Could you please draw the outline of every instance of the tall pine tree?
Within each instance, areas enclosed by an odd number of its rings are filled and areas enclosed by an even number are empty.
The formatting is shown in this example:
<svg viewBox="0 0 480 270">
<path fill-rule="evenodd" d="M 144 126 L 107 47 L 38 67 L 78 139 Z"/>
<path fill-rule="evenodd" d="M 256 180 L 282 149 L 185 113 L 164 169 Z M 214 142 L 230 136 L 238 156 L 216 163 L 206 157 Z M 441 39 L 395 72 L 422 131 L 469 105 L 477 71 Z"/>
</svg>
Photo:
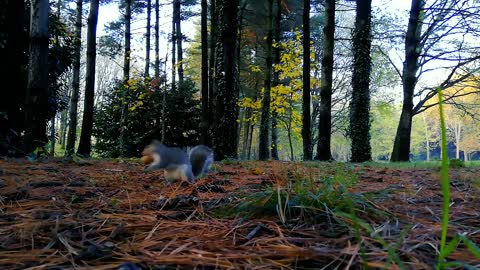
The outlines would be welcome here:
<svg viewBox="0 0 480 270">
<path fill-rule="evenodd" d="M 237 105 L 239 93 L 238 84 L 238 73 L 236 61 L 236 49 L 238 36 L 237 29 L 238 0 L 219 0 L 217 3 L 218 25 L 218 38 L 215 52 L 216 60 L 215 76 L 216 78 L 216 103 L 214 116 L 215 118 L 215 133 L 213 145 L 216 155 L 216 159 L 221 160 L 227 158 L 238 158 L 237 150 L 238 122 L 238 105 Z"/>
<path fill-rule="evenodd" d="M 94 98 L 96 54 L 96 38 L 98 18 L 99 0 L 91 0 L 89 14 L 87 24 L 87 55 L 86 68 L 85 91 L 84 105 L 82 126 L 79 144 L 77 152 L 79 155 L 86 156 L 90 156 L 91 152 L 91 140 L 93 125 Z"/>
<path fill-rule="evenodd" d="M 324 33 L 323 44 L 322 67 L 321 73 L 320 110 L 318 131 L 319 137 L 317 148 L 317 154 L 316 159 L 324 161 L 332 159 L 331 148 L 331 136 L 332 124 L 331 126 L 332 117 L 331 113 L 332 107 L 333 68 L 334 60 L 334 44 L 335 22 L 335 0 L 325 0 L 325 23 L 323 33 Z"/>
<path fill-rule="evenodd" d="M 24 123 L 25 129 L 24 142 L 23 146 L 25 153 L 30 153 L 38 148 L 42 148 L 47 143 L 46 130 L 47 124 L 52 106 L 49 100 L 50 94 L 48 84 L 48 68 L 44 68 L 48 65 L 49 25 L 49 0 L 33 0 L 31 3 L 30 39 L 27 86 L 25 105 L 25 116 Z"/>
<path fill-rule="evenodd" d="M 302 128 L 303 150 L 303 160 L 312 160 L 313 153 L 313 149 L 311 129 L 311 109 L 310 74 L 311 69 L 310 64 L 311 63 L 310 58 L 310 0 L 304 0 L 303 19 L 303 83 L 302 106 Z"/>
</svg>

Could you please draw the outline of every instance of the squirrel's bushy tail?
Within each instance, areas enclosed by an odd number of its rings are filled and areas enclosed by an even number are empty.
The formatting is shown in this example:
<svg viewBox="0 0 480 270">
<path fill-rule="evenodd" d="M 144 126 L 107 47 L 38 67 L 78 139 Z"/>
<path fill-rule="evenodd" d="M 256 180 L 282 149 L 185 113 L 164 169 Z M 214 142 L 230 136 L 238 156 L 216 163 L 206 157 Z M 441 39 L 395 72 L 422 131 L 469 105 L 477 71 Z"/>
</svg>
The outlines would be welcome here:
<svg viewBox="0 0 480 270">
<path fill-rule="evenodd" d="M 204 145 L 197 145 L 189 151 L 189 157 L 192 168 L 193 175 L 196 177 L 202 174 L 207 174 L 209 169 L 212 164 L 214 160 L 214 157 L 212 149 Z"/>
</svg>

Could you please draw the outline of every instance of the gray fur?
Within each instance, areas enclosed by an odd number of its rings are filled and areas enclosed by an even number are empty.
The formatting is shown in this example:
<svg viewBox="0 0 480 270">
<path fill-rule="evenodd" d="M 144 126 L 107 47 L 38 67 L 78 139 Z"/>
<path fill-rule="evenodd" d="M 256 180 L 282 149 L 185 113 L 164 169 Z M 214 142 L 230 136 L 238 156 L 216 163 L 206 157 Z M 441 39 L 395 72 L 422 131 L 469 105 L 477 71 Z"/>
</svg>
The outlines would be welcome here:
<svg viewBox="0 0 480 270">
<path fill-rule="evenodd" d="M 192 171 L 196 178 L 197 177 L 202 174 L 207 174 L 212 164 L 214 159 L 213 152 L 210 148 L 204 145 L 198 145 L 191 149 L 189 153 L 189 158 L 192 165 Z"/>
<path fill-rule="evenodd" d="M 167 181 L 171 181 L 177 179 L 188 181 L 192 183 L 201 175 L 207 174 L 209 169 L 213 162 L 213 151 L 208 147 L 204 145 L 197 145 L 188 152 L 176 147 L 169 147 L 155 140 L 152 144 L 148 145 L 142 153 L 144 155 L 151 155 L 154 160 L 151 164 L 146 167 L 144 171 L 151 171 L 160 169 L 164 169 L 164 174 Z"/>
</svg>

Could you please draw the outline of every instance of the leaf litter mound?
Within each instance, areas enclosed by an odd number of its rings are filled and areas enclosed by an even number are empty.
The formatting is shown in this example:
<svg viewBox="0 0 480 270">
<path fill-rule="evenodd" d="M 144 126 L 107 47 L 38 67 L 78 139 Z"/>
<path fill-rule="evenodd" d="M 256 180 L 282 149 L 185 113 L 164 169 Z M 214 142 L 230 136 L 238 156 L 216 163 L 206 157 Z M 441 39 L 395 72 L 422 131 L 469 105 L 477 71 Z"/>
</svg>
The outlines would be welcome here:
<svg viewBox="0 0 480 270">
<path fill-rule="evenodd" d="M 333 163 L 235 162 L 216 164 L 214 171 L 193 185 L 177 182 L 169 184 L 164 182 L 162 171 L 145 173 L 140 162 L 99 160 L 84 164 L 54 160 L 42 162 L 31 162 L 21 159 L 0 160 L 0 269 L 120 269 L 125 270 L 148 269 L 319 269 L 348 268 L 431 269 L 436 265 L 439 246 L 442 197 L 438 169 L 398 169 L 350 165 L 342 167 L 349 174 L 358 175 L 357 181 L 348 187 L 348 194 L 361 194 L 370 208 L 382 214 L 374 214 L 362 206 L 358 206 L 358 222 L 350 215 L 336 215 L 332 205 L 324 202 L 325 209 L 291 206 L 292 211 L 281 211 L 296 202 L 293 196 L 281 196 L 280 189 L 287 189 L 291 181 L 302 177 L 319 184 L 335 169 Z M 463 234 L 476 244 L 480 243 L 480 168 L 459 168 L 451 170 L 451 199 L 449 239 L 458 234 Z M 241 212 L 237 206 L 248 201 L 252 194 L 260 194 L 269 189 L 271 194 L 259 199 L 267 209 L 266 200 L 281 204 L 272 211 L 255 211 L 247 204 L 247 212 Z M 461 262 L 480 267 L 480 262 L 462 244 L 447 259 Z M 363 230 L 365 222 L 373 230 Z M 333 184 L 332 192 L 339 188 L 338 184 Z"/>
</svg>

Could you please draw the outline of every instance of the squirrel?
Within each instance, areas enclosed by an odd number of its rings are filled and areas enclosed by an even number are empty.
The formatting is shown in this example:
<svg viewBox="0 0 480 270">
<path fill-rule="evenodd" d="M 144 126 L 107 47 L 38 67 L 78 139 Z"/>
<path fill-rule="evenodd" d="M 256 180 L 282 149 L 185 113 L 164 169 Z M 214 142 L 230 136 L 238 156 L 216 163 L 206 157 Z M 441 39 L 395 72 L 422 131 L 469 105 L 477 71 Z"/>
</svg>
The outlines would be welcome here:
<svg viewBox="0 0 480 270">
<path fill-rule="evenodd" d="M 208 147 L 204 145 L 198 145 L 189 150 L 188 152 L 176 147 L 170 147 L 155 140 L 142 151 L 142 160 L 149 165 L 145 168 L 146 172 L 160 169 L 164 169 L 164 176 L 168 183 L 174 180 L 182 180 L 194 183 L 198 177 L 207 174 L 213 162 L 214 158 L 213 151 Z"/>
</svg>

